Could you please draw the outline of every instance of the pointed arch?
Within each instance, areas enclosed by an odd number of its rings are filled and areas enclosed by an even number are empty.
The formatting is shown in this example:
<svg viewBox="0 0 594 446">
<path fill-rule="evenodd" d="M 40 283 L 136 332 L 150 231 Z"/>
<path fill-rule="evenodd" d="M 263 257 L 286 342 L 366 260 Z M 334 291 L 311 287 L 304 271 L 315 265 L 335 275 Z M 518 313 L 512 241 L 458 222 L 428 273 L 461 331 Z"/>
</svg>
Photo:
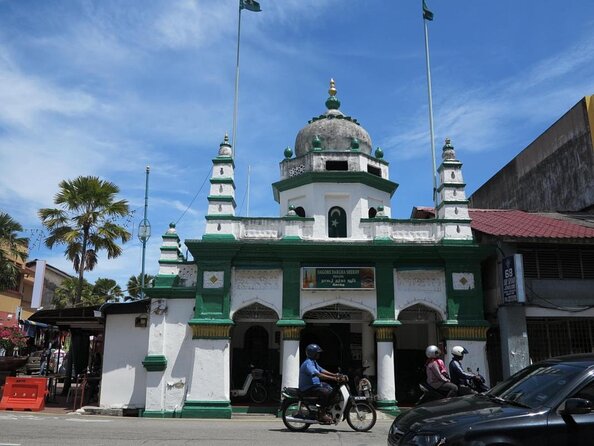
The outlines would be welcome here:
<svg viewBox="0 0 594 446">
<path fill-rule="evenodd" d="M 333 206 L 328 212 L 328 237 L 333 238 L 347 238 L 347 222 L 346 213 L 344 209 L 338 206 Z"/>
</svg>

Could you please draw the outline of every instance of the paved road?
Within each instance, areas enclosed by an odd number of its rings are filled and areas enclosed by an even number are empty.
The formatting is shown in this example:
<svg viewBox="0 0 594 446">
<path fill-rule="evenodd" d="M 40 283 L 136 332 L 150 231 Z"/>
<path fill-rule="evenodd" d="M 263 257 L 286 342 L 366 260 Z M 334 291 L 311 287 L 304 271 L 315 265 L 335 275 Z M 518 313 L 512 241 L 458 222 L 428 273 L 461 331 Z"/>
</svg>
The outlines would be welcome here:
<svg viewBox="0 0 594 446">
<path fill-rule="evenodd" d="M 112 446 L 135 445 L 208 445 L 221 446 L 225 445 L 290 446 L 332 445 L 349 446 L 372 445 L 386 445 L 387 432 L 391 423 L 391 419 L 379 419 L 372 432 L 362 433 L 353 432 L 345 422 L 333 427 L 313 427 L 304 433 L 294 433 L 286 430 L 281 420 L 270 416 L 246 416 L 229 420 L 158 419 L 78 415 L 58 416 L 40 413 L 6 412 L 0 411 L 0 446 L 97 446 L 108 445 Z"/>
</svg>

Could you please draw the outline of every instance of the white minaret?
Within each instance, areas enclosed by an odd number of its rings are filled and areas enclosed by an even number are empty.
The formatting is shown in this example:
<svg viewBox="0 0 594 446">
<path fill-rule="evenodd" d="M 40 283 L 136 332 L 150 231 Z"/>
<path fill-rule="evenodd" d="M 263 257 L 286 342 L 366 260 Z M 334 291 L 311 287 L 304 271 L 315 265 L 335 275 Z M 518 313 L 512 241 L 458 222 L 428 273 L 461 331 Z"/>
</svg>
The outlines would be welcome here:
<svg viewBox="0 0 594 446">
<path fill-rule="evenodd" d="M 442 162 L 438 168 L 439 180 L 439 185 L 437 189 L 437 218 L 444 221 L 444 240 L 472 240 L 473 238 L 470 224 L 471 220 L 468 211 L 468 201 L 465 194 L 465 185 L 462 174 L 462 163 L 456 159 L 454 148 L 451 144 L 449 138 L 446 138 L 442 154 Z"/>
<path fill-rule="evenodd" d="M 212 160 L 213 166 L 212 176 L 210 180 L 211 186 L 208 198 L 209 205 L 208 206 L 206 230 L 204 236 L 206 238 L 235 238 L 234 231 L 234 224 L 236 203 L 235 201 L 234 164 L 232 150 L 229 140 L 228 135 L 225 135 L 224 140 L 220 145 L 217 157 Z"/>
</svg>

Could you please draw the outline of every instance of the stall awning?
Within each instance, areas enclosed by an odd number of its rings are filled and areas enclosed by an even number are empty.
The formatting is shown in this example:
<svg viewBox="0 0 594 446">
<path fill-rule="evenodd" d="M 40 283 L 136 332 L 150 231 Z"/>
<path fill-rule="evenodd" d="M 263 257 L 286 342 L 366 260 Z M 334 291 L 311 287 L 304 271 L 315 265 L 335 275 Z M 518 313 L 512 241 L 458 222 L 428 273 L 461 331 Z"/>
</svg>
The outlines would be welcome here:
<svg viewBox="0 0 594 446">
<path fill-rule="evenodd" d="M 86 307 L 70 308 L 50 310 L 41 310 L 36 312 L 28 318 L 29 321 L 47 324 L 57 326 L 61 329 L 81 329 L 89 331 L 103 331 L 104 327 L 102 317 L 97 317 L 95 312 L 99 309 L 99 305 Z"/>
</svg>

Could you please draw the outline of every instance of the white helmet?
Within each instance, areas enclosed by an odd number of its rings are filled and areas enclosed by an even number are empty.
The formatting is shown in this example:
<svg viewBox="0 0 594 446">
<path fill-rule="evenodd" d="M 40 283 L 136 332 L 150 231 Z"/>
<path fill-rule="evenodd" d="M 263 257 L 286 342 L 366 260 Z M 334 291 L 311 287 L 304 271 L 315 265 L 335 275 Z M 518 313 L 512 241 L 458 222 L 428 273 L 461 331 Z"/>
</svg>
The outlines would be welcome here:
<svg viewBox="0 0 594 446">
<path fill-rule="evenodd" d="M 431 345 L 427 347 L 425 352 L 427 357 L 428 358 L 432 359 L 433 358 L 438 358 L 441 353 L 438 347 L 434 345 Z"/>
<path fill-rule="evenodd" d="M 468 352 L 464 347 L 460 346 L 454 346 L 451 351 L 452 355 L 458 357 L 463 357 L 463 355 L 468 353 Z"/>
</svg>

